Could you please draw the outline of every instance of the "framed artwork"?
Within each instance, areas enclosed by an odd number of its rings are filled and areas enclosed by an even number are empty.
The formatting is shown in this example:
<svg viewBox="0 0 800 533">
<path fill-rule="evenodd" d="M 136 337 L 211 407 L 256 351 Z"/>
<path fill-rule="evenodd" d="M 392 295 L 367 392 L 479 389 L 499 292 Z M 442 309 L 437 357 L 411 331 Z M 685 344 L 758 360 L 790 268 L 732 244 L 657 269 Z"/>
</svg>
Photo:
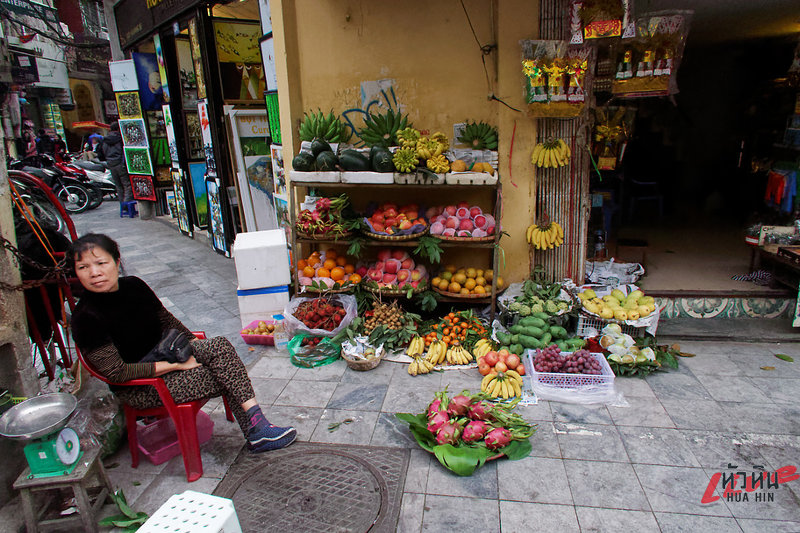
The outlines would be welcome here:
<svg viewBox="0 0 800 533">
<path fill-rule="evenodd" d="M 191 186 L 194 201 L 195 225 L 201 228 L 206 228 L 208 224 L 208 200 L 205 182 L 206 168 L 205 162 L 194 162 L 188 164 L 190 177 L 189 182 Z"/>
<path fill-rule="evenodd" d="M 115 94 L 119 116 L 120 119 L 142 119 L 142 112 L 139 99 L 139 94 L 135 90 L 130 92 L 120 92 Z"/>
<path fill-rule="evenodd" d="M 212 236 L 212 242 L 215 250 L 226 255 L 229 255 L 225 230 L 219 186 L 215 179 L 210 178 L 206 180 L 206 186 L 209 208 L 209 229 Z"/>
<path fill-rule="evenodd" d="M 198 104 L 198 114 L 201 132 L 203 150 L 209 174 L 215 176 L 217 171 L 211 131 L 207 103 L 205 100 L 201 100 Z"/>
<path fill-rule="evenodd" d="M 148 147 L 148 139 L 146 134 L 144 121 L 141 119 L 126 119 L 124 120 L 119 120 L 120 134 L 121 134 L 124 146 L 139 147 Z"/>
<path fill-rule="evenodd" d="M 189 159 L 200 159 L 204 158 L 202 133 L 199 118 L 197 112 L 187 112 L 184 113 L 186 129 L 186 134 L 187 150 Z"/>
<path fill-rule="evenodd" d="M 108 99 L 103 100 L 104 110 L 107 117 L 118 117 L 119 113 L 118 112 L 117 104 L 116 100 Z"/>
<path fill-rule="evenodd" d="M 170 97 L 165 61 L 161 44 L 160 35 L 157 33 L 153 36 L 154 42 L 155 53 L 157 61 L 159 75 L 163 93 L 163 99 L 164 103 L 169 103 Z"/>
<path fill-rule="evenodd" d="M 197 22 L 196 18 L 192 18 L 189 22 L 188 28 L 189 32 L 191 49 L 191 54 L 194 67 L 194 73 L 197 86 L 197 99 L 206 98 L 206 90 L 199 39 L 197 27 Z"/>
<path fill-rule="evenodd" d="M 213 23 L 218 61 L 220 70 L 222 92 L 224 100 L 260 100 L 265 89 L 265 78 L 258 43 L 262 33 L 261 28 L 258 22 L 253 22 L 215 19 Z"/>
<path fill-rule="evenodd" d="M 171 179 L 170 172 L 170 167 L 166 166 L 156 166 L 154 176 L 155 181 L 159 186 L 163 186 L 169 183 Z"/>
<path fill-rule="evenodd" d="M 171 171 L 176 210 L 176 214 L 181 232 L 189 236 L 193 236 L 193 228 L 191 222 L 191 218 L 189 214 L 189 207 L 186 198 L 186 194 L 183 179 L 183 174 L 181 168 L 173 168 Z"/>
<path fill-rule="evenodd" d="M 271 32 L 269 35 L 265 35 L 259 42 L 261 50 L 262 61 L 264 69 L 265 87 L 267 91 L 277 91 L 278 89 L 275 63 L 274 48 L 274 40 Z"/>
<path fill-rule="evenodd" d="M 156 201 L 157 199 L 152 176 L 129 174 L 134 199 L 138 201 L 139 200 Z"/>
<path fill-rule="evenodd" d="M 170 214 L 171 218 L 176 218 L 178 215 L 177 206 L 175 198 L 175 194 L 174 189 L 170 191 L 165 191 L 165 200 L 167 205 L 168 211 Z"/>
<path fill-rule="evenodd" d="M 172 166 L 175 167 L 179 166 L 179 158 L 171 111 L 170 105 L 163 105 L 162 109 L 164 120 L 164 124 L 168 145 L 168 150 Z"/>
<path fill-rule="evenodd" d="M 272 165 L 274 188 L 274 193 L 277 195 L 287 195 L 287 186 L 285 176 L 284 162 L 282 155 L 282 146 L 277 144 L 272 144 L 270 147 L 270 152 Z"/>
<path fill-rule="evenodd" d="M 113 92 L 131 91 L 137 91 L 139 87 L 134 63 L 132 59 L 127 60 L 115 61 L 109 61 L 109 71 Z"/>
<path fill-rule="evenodd" d="M 156 138 L 166 138 L 165 121 L 160 109 L 157 111 L 146 111 L 145 113 L 147 121 L 149 136 L 151 139 Z"/>
<path fill-rule="evenodd" d="M 137 148 L 125 147 L 124 150 L 126 164 L 129 174 L 147 175 L 152 176 L 153 172 L 152 164 L 148 148 Z"/>
<path fill-rule="evenodd" d="M 259 0 L 259 11 L 261 23 L 261 30 L 262 34 L 267 34 L 272 32 L 272 25 L 270 9 L 270 0 Z"/>
<path fill-rule="evenodd" d="M 136 73 L 138 81 L 141 100 L 142 109 L 147 111 L 154 110 L 160 110 L 161 106 L 164 102 L 163 96 L 163 92 L 156 54 L 144 53 L 132 53 L 132 57 L 136 68 Z"/>
<path fill-rule="evenodd" d="M 182 101 L 184 109 L 193 109 L 197 104 L 198 98 L 197 93 L 198 87 L 192 57 L 192 50 L 189 38 L 176 37 L 175 44 L 177 54 L 180 83 L 180 97 Z"/>
</svg>

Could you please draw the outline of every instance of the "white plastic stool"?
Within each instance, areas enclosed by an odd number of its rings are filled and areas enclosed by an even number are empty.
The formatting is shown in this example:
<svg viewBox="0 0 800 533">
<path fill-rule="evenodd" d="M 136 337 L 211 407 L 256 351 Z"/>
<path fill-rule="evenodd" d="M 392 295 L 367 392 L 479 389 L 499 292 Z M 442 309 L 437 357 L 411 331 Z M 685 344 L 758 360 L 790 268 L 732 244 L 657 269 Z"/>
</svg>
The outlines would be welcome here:
<svg viewBox="0 0 800 533">
<path fill-rule="evenodd" d="M 138 531 L 140 533 L 162 533 L 166 532 L 185 533 L 195 533 L 201 531 L 207 531 L 211 533 L 242 533 L 232 500 L 202 493 L 191 491 L 185 491 L 184 493 L 172 496 L 146 521 Z"/>
</svg>

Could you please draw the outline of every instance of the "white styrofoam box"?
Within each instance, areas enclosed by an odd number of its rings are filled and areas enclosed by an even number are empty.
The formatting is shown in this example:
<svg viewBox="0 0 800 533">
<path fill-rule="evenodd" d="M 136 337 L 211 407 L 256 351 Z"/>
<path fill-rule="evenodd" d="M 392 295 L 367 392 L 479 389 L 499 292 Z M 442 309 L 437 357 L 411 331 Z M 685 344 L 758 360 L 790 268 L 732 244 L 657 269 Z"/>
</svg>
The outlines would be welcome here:
<svg viewBox="0 0 800 533">
<path fill-rule="evenodd" d="M 144 533 L 161 533 L 167 531 L 177 533 L 195 533 L 199 531 L 206 531 L 216 533 L 243 533 L 232 500 L 203 493 L 187 490 L 181 494 L 177 494 L 170 497 L 137 531 Z"/>
<path fill-rule="evenodd" d="M 290 179 L 294 182 L 316 182 L 333 183 L 340 182 L 341 180 L 340 172 L 336 171 L 298 171 L 292 170 L 290 173 Z"/>
<path fill-rule="evenodd" d="M 262 320 L 273 316 L 273 315 L 282 313 L 289 301 L 289 292 L 288 285 L 279 285 L 281 286 L 266 287 L 251 289 L 237 289 L 237 293 L 240 315 L 243 328 L 255 320 Z"/>
<path fill-rule="evenodd" d="M 252 289 L 290 284 L 291 280 L 289 265 L 286 259 L 287 249 L 286 235 L 284 229 L 237 233 L 233 247 L 233 256 L 237 273 L 239 289 Z"/>
<path fill-rule="evenodd" d="M 368 171 L 346 171 L 341 173 L 341 179 L 342 183 L 387 184 L 393 183 L 394 180 L 393 173 L 389 172 L 384 173 Z"/>
<path fill-rule="evenodd" d="M 484 185 L 492 185 L 496 184 L 498 180 L 498 175 L 496 171 L 493 175 L 481 172 L 471 172 L 451 172 L 446 175 L 446 182 L 449 184 Z"/>
</svg>

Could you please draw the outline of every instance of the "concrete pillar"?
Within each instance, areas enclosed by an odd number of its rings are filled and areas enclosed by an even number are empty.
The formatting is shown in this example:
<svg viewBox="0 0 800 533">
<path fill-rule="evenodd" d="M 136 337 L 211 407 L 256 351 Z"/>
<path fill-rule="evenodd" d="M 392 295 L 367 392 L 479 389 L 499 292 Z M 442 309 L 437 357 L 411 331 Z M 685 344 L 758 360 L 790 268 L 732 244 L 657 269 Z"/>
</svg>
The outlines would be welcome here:
<svg viewBox="0 0 800 533">
<path fill-rule="evenodd" d="M 137 201 L 139 214 L 140 219 L 145 220 L 154 220 L 156 213 L 156 207 L 155 202 L 149 201 Z"/>
</svg>

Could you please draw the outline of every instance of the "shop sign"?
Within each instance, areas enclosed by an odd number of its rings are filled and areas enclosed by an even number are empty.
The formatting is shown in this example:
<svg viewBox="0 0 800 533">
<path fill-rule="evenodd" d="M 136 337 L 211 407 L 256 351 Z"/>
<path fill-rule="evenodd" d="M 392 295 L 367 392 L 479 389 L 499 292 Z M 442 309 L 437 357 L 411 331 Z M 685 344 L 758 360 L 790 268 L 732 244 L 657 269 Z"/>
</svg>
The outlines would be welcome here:
<svg viewBox="0 0 800 533">
<path fill-rule="evenodd" d="M 42 87 L 64 89 L 69 89 L 69 77 L 67 68 L 65 63 L 60 61 L 51 60 L 43 58 L 36 58 L 39 75 L 39 81 L 34 84 L 37 87 Z"/>
<path fill-rule="evenodd" d="M 171 20 L 179 15 L 183 12 L 201 3 L 201 0 L 147 0 L 147 7 L 151 10 L 154 20 L 159 22 Z"/>
<path fill-rule="evenodd" d="M 269 136 L 269 125 L 267 115 L 237 115 L 237 119 L 236 124 L 239 136 L 240 137 L 260 137 L 265 138 Z"/>
<path fill-rule="evenodd" d="M 59 23 L 58 13 L 56 9 L 32 0 L 0 0 L 0 5 L 12 12 L 22 15 L 28 16 L 55 24 Z"/>
<path fill-rule="evenodd" d="M 10 51 L 11 65 L 11 72 L 14 83 L 23 84 L 31 84 L 39 80 L 36 58 L 33 56 L 22 52 Z"/>
<path fill-rule="evenodd" d="M 114 6 L 115 18 L 121 47 L 126 48 L 131 44 L 151 31 L 155 26 L 152 12 L 147 7 L 143 0 L 122 0 Z"/>
<path fill-rule="evenodd" d="M 584 27 L 584 35 L 585 39 L 590 39 L 612 37 L 619 37 L 622 33 L 622 20 L 605 20 L 603 21 L 594 21 Z"/>
</svg>

